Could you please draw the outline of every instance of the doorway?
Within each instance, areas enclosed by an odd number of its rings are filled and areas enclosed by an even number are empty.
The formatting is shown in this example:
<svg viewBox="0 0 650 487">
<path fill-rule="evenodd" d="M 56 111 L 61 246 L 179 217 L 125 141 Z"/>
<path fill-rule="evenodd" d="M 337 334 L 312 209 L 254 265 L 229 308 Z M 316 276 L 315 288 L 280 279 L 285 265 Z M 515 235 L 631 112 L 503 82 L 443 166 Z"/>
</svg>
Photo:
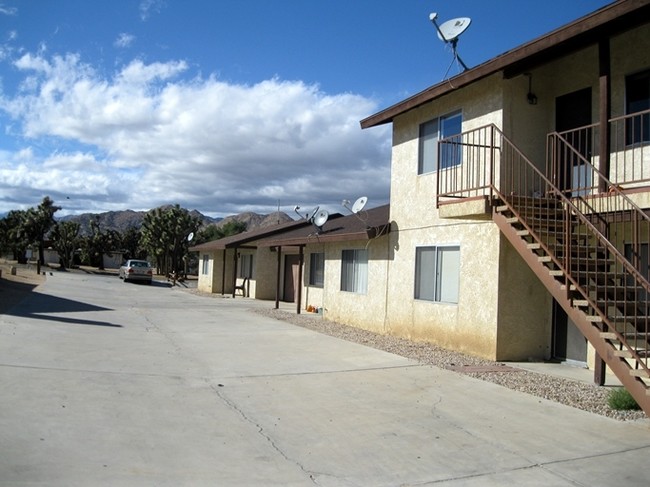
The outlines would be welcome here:
<svg viewBox="0 0 650 487">
<path fill-rule="evenodd" d="M 559 361 L 582 366 L 586 366 L 587 358 L 587 341 L 577 327 L 557 301 L 553 300 L 553 326 L 552 349 L 552 358 Z"/>
<path fill-rule="evenodd" d="M 584 162 L 591 161 L 592 151 L 592 140 L 593 132 L 592 128 L 588 127 L 583 130 L 576 131 L 566 135 L 568 143 L 575 151 L 566 148 L 558 147 L 555 159 L 557 165 L 554 169 L 555 183 L 568 197 L 587 194 L 592 188 L 592 167 Z M 555 105 L 556 112 L 555 123 L 556 131 L 560 133 L 592 125 L 592 91 L 590 87 L 557 97 Z"/>
<path fill-rule="evenodd" d="M 284 278 L 283 301 L 292 303 L 296 302 L 296 296 L 298 277 L 299 275 L 300 255 L 285 255 Z"/>
</svg>

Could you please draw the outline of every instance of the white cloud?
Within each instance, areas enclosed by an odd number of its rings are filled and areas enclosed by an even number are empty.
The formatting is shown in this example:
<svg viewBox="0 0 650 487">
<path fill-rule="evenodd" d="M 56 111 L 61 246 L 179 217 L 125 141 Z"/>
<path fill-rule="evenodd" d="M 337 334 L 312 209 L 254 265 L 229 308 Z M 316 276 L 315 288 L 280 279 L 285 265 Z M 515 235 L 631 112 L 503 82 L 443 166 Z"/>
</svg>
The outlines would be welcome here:
<svg viewBox="0 0 650 487">
<path fill-rule="evenodd" d="M 0 14 L 4 15 L 13 16 L 17 14 L 18 13 L 18 9 L 14 7 L 8 7 L 3 4 L 0 4 Z"/>
<path fill-rule="evenodd" d="M 139 7 L 141 21 L 146 21 L 150 16 L 152 12 L 159 13 L 162 9 L 164 5 L 164 0 L 141 0 Z"/>
<path fill-rule="evenodd" d="M 128 47 L 134 42 L 135 38 L 135 36 L 131 34 L 124 33 L 120 33 L 117 38 L 114 42 L 114 46 L 120 48 L 124 48 Z"/>
<path fill-rule="evenodd" d="M 148 209 L 162 204 L 175 203 L 210 214 L 225 215 L 247 210 L 271 213 L 279 202 L 287 208 L 319 204 L 339 212 L 342 198 L 355 199 L 363 193 L 378 205 L 388 198 L 390 145 L 388 127 L 361 131 L 358 121 L 377 110 L 374 101 L 351 93 L 329 94 L 303 82 L 270 79 L 251 85 L 230 84 L 215 78 L 187 77 L 188 65 L 182 61 L 148 64 L 136 59 L 109 77 L 102 76 L 76 55 L 46 57 L 28 54 L 14 63 L 24 76 L 24 83 L 14 95 L 1 94 L 0 106 L 13 120 L 13 130 L 22 130 L 22 135 L 39 146 L 53 147 L 50 154 L 30 155 L 31 162 L 18 162 L 19 156 L 0 162 L 3 192 L 27 187 L 39 190 L 49 187 L 95 209 Z M 93 190 L 100 196 L 92 199 Z"/>
</svg>

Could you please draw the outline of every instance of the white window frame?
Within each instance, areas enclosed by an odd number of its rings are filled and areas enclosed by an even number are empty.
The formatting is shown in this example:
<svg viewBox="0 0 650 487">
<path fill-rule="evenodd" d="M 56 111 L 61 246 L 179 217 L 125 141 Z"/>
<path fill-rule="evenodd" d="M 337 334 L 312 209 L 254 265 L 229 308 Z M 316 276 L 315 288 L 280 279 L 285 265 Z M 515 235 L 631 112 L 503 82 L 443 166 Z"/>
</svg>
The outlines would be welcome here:
<svg viewBox="0 0 650 487">
<path fill-rule="evenodd" d="M 341 255 L 341 291 L 363 294 L 367 294 L 368 278 L 368 249 L 344 249 Z"/>
<path fill-rule="evenodd" d="M 309 285 L 313 287 L 322 288 L 324 287 L 324 270 L 325 256 L 324 252 L 315 252 L 310 254 L 309 282 Z"/>
<path fill-rule="evenodd" d="M 207 254 L 203 254 L 202 257 L 202 275 L 208 275 L 209 273 L 209 266 L 210 256 Z"/>
<path fill-rule="evenodd" d="M 416 247 L 414 290 L 414 299 L 418 300 L 457 305 L 460 292 L 460 272 L 461 254 L 460 245 L 440 245 L 438 246 L 422 246 Z"/>
<path fill-rule="evenodd" d="M 426 174 L 436 172 L 438 167 L 439 145 L 439 140 L 452 136 L 457 135 L 462 132 L 462 128 L 463 118 L 461 110 L 457 110 L 420 124 L 419 131 L 418 164 L 418 175 Z M 453 158 L 452 163 L 446 164 L 441 169 L 445 169 L 461 165 L 462 159 L 460 148 L 454 148 L 449 157 Z M 449 133 L 457 131 L 453 130 L 445 130 L 446 123 L 456 118 L 460 118 L 460 132 L 456 133 Z"/>
</svg>

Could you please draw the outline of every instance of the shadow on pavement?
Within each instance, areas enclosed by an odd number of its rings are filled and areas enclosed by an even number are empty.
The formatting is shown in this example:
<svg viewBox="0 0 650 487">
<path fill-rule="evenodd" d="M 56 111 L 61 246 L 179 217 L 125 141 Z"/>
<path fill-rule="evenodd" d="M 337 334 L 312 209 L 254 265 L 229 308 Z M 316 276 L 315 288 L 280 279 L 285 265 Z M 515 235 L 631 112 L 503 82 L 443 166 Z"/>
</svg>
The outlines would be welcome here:
<svg viewBox="0 0 650 487">
<path fill-rule="evenodd" d="M 12 307 L 5 311 L 5 314 L 21 317 L 51 321 L 55 321 L 73 324 L 112 327 L 121 328 L 121 325 L 103 321 L 78 319 L 60 316 L 52 316 L 51 313 L 87 312 L 96 311 L 109 311 L 112 309 L 97 306 L 82 302 L 35 292 L 31 292 L 27 297 Z"/>
</svg>

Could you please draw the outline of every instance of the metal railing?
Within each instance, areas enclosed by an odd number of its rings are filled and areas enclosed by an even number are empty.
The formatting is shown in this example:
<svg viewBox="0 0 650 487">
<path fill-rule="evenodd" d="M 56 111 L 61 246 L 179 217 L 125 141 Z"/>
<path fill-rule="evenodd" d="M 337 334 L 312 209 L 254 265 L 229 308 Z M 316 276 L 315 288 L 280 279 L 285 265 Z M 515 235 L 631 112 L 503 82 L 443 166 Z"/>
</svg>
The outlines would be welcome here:
<svg viewBox="0 0 650 487">
<path fill-rule="evenodd" d="M 563 187 L 557 186 L 516 148 L 495 125 L 489 125 L 440 141 L 439 154 L 443 157 L 449 146 L 462 155 L 462 164 L 438 169 L 438 204 L 454 199 L 480 196 L 496 198 L 508 205 L 548 259 L 548 268 L 564 281 L 568 293 L 578 291 L 591 321 L 600 323 L 601 331 L 615 334 L 623 355 L 633 361 L 633 367 L 648 371 L 650 351 L 648 336 L 650 325 L 648 318 L 650 287 L 647 277 L 648 265 L 648 243 L 650 239 L 650 219 L 620 188 L 601 174 L 589 159 L 587 137 L 594 137 L 594 126 L 575 137 L 557 133 L 549 134 L 547 144 L 550 163 Z M 558 177 L 562 164 L 570 165 L 572 171 Z M 602 186 L 609 189 L 604 193 L 597 192 Z"/>
</svg>

